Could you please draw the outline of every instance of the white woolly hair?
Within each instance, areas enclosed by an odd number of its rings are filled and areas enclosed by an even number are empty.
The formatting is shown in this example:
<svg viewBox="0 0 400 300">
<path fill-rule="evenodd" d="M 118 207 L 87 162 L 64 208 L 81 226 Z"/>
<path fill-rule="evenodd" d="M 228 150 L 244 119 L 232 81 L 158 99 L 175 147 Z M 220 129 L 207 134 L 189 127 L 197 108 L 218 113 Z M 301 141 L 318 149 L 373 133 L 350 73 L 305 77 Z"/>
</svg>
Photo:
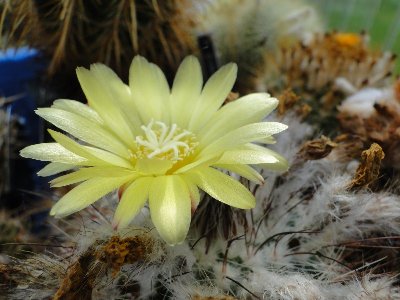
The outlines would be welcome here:
<svg viewBox="0 0 400 300">
<path fill-rule="evenodd" d="M 147 208 L 134 220 L 134 224 L 119 235 L 123 237 L 134 236 L 145 230 L 151 233 L 155 244 L 150 260 L 140 264 L 126 264 L 113 279 L 109 272 L 100 273 L 92 294 L 92 299 L 128 299 L 134 296 L 122 292 L 123 285 L 136 284 L 140 289 L 139 299 L 148 299 L 156 293 L 172 299 L 188 299 L 198 296 L 224 299 L 224 295 L 233 295 L 239 299 L 258 298 L 295 300 L 300 299 L 400 299 L 400 291 L 395 285 L 395 277 L 368 274 L 368 266 L 377 261 L 364 261 L 364 265 L 355 271 L 342 260 L 346 242 L 372 237 L 377 232 L 388 236 L 400 234 L 400 196 L 387 192 L 373 193 L 369 191 L 349 192 L 347 187 L 355 171 L 345 164 L 337 162 L 335 152 L 322 159 L 305 162 L 296 155 L 301 145 L 314 132 L 309 125 L 302 123 L 292 115 L 281 121 L 293 128 L 280 136 L 273 148 L 287 157 L 292 166 L 284 175 L 265 171 L 266 182 L 256 190 L 257 208 L 247 214 L 248 228 L 238 226 L 237 235 L 228 241 L 219 236 L 213 241 L 206 252 L 205 240 L 191 235 L 183 244 L 173 247 L 167 246 L 152 228 Z M 114 234 L 109 223 L 117 200 L 113 193 L 96 204 L 96 209 L 90 208 L 69 222 L 65 240 L 76 242 L 74 251 L 65 252 L 57 256 L 36 256 L 33 260 L 23 262 L 32 274 L 39 274 L 46 285 L 38 285 L 28 281 L 23 289 L 12 290 L 11 299 L 29 298 L 29 293 L 37 295 L 50 295 L 56 291 L 66 269 L 96 241 L 105 241 Z M 54 266 L 59 266 L 60 272 L 54 272 Z M 73 233 L 73 229 L 78 227 L 80 231 Z M 38 264 L 43 259 L 46 263 Z"/>
<path fill-rule="evenodd" d="M 378 277 L 370 275 L 367 275 L 360 279 L 355 278 L 347 284 L 316 280 L 306 275 L 297 274 L 293 275 L 286 275 L 275 272 L 262 271 L 254 274 L 248 284 L 253 288 L 259 290 L 264 290 L 263 295 L 263 299 L 278 300 L 307 300 L 311 299 L 330 300 L 339 300 L 343 299 L 350 300 L 355 300 L 364 299 L 368 300 L 385 299 L 400 299 L 400 289 L 395 286 L 395 278 L 387 276 Z"/>
</svg>

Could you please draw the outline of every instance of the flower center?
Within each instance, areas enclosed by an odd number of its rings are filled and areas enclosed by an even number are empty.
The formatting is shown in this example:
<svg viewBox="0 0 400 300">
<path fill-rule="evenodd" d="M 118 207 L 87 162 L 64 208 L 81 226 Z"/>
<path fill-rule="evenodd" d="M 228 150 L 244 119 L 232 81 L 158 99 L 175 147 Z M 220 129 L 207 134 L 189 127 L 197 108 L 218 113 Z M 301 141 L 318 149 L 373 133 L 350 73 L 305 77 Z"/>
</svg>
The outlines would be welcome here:
<svg viewBox="0 0 400 300">
<path fill-rule="evenodd" d="M 137 146 L 136 158 L 155 158 L 176 161 L 181 160 L 192 153 L 198 144 L 194 134 L 189 131 L 180 129 L 176 124 L 168 126 L 163 122 L 151 120 L 147 126 L 142 125 L 141 128 L 144 132 L 144 136 L 138 136 L 135 138 Z"/>
</svg>

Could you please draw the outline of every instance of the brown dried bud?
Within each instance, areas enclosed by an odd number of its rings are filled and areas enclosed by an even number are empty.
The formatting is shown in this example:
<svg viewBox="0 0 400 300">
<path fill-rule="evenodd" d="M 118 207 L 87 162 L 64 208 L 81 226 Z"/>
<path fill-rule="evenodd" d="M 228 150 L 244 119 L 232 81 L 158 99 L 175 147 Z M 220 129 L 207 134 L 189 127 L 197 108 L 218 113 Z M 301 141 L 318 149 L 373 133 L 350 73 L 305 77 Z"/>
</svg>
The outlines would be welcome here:
<svg viewBox="0 0 400 300">
<path fill-rule="evenodd" d="M 357 169 L 352 181 L 351 182 L 348 187 L 349 190 L 357 190 L 361 188 L 366 188 L 371 187 L 378 178 L 380 170 L 381 163 L 385 155 L 381 147 L 377 144 L 373 143 L 368 150 L 363 151 L 361 155 L 361 163 Z"/>
<path fill-rule="evenodd" d="M 279 101 L 278 109 L 278 113 L 279 115 L 283 115 L 290 109 L 299 101 L 300 97 L 292 91 L 293 90 L 289 88 L 285 90 L 277 97 Z"/>
<path fill-rule="evenodd" d="M 321 159 L 325 157 L 330 154 L 333 148 L 337 147 L 337 143 L 334 142 L 325 136 L 322 135 L 321 138 L 306 142 L 303 145 L 299 152 L 299 154 L 303 159 L 308 160 L 316 160 Z"/>
</svg>

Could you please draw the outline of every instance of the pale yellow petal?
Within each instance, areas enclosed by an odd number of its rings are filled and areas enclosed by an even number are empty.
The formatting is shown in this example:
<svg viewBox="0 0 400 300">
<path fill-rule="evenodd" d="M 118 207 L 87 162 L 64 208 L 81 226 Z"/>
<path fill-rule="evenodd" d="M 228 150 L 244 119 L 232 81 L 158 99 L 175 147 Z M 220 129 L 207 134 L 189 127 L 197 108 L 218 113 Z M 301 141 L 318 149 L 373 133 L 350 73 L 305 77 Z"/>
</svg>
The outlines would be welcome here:
<svg viewBox="0 0 400 300">
<path fill-rule="evenodd" d="M 199 188 L 214 198 L 228 205 L 239 208 L 246 209 L 253 208 L 255 205 L 255 199 L 252 193 L 241 184 L 229 176 L 224 174 L 221 172 L 209 167 L 205 168 L 197 169 L 186 174 Z"/>
<path fill-rule="evenodd" d="M 148 198 L 149 191 L 149 187 L 151 186 L 153 178 L 149 177 L 137 178 L 133 183 L 129 185 L 123 193 L 120 201 L 116 210 L 113 221 L 113 227 L 117 229 L 122 229 L 128 226 L 129 224 L 138 213 L 143 206 Z"/>
<path fill-rule="evenodd" d="M 116 73 L 106 66 L 102 64 L 92 64 L 90 70 L 92 73 L 102 86 L 104 86 L 110 93 L 110 98 L 106 99 L 99 107 L 100 110 L 107 109 L 110 116 L 110 126 L 115 131 L 119 131 L 123 130 L 127 132 L 120 132 L 120 137 L 126 139 L 129 138 L 133 141 L 132 137 L 142 133 L 140 127 L 142 124 L 137 108 L 132 96 L 131 89 L 120 79 Z M 109 108 L 110 104 L 112 105 L 111 110 Z"/>
<path fill-rule="evenodd" d="M 267 148 L 262 147 L 252 148 L 246 146 L 238 149 L 230 150 L 223 153 L 222 157 L 215 164 L 263 164 L 263 163 L 267 164 L 271 164 L 278 163 L 286 160 L 277 153 Z"/>
<path fill-rule="evenodd" d="M 86 151 L 86 150 L 83 145 L 81 145 L 74 141 L 70 138 L 61 133 L 49 129 L 48 131 L 51 136 L 55 141 L 68 150 L 74 153 L 79 156 L 86 158 L 89 162 L 90 163 L 94 163 L 99 162 L 99 159 L 98 159 Z"/>
<path fill-rule="evenodd" d="M 84 68 L 77 68 L 77 73 L 79 81 L 89 103 L 101 117 L 107 125 L 114 133 L 116 135 L 129 146 L 133 146 L 134 140 L 134 135 L 126 121 L 124 116 L 121 112 L 124 108 L 120 106 L 117 98 L 121 97 L 119 92 L 115 94 L 108 87 L 119 83 L 115 83 L 116 78 L 109 76 L 112 71 L 104 65 L 96 64 L 91 67 L 91 71 Z"/>
<path fill-rule="evenodd" d="M 136 55 L 132 62 L 129 73 L 129 85 L 138 110 L 145 125 L 153 119 L 161 121 L 165 121 L 166 118 L 169 119 L 168 113 L 166 105 L 170 95 L 170 91 L 168 83 L 162 71 L 155 65 L 149 62 L 144 58 Z"/>
<path fill-rule="evenodd" d="M 171 117 L 171 122 L 178 124 L 181 128 L 186 128 L 193 112 L 194 105 L 196 105 L 200 95 L 203 83 L 202 70 L 199 62 L 197 58 L 193 56 L 188 56 L 183 61 L 179 67 L 173 83 L 170 101 L 171 105 L 170 109 Z"/>
<path fill-rule="evenodd" d="M 196 107 L 193 109 L 191 118 L 188 129 L 195 132 L 200 128 L 206 124 L 213 115 L 221 106 L 226 99 L 233 86 L 236 79 L 237 71 L 237 66 L 233 63 L 229 63 L 221 68 L 215 73 L 211 77 L 207 82 L 204 87 Z"/>
<path fill-rule="evenodd" d="M 102 197 L 107 194 L 129 181 L 132 177 L 126 177 L 104 178 L 93 178 L 86 181 L 82 183 L 70 191 L 65 195 L 55 204 L 51 210 L 50 214 L 58 218 L 64 217 L 81 210 L 85 208 L 101 198 Z"/>
<path fill-rule="evenodd" d="M 131 100 L 131 92 L 129 86 L 124 83 L 113 70 L 103 64 L 97 63 L 90 66 L 90 71 L 99 83 L 110 91 L 110 94 L 113 98 L 113 104 L 118 106 L 123 107 L 128 104 Z M 98 99 L 92 99 L 97 102 L 98 102 Z"/>
<path fill-rule="evenodd" d="M 170 175 L 172 176 L 161 176 L 155 178 L 151 186 L 149 194 L 149 203 L 152 220 L 160 235 L 168 244 L 173 245 L 183 242 L 188 232 L 191 219 L 191 201 L 189 192 L 186 184 L 184 180 L 178 176 Z"/>
<path fill-rule="evenodd" d="M 95 146 L 112 152 L 124 157 L 130 157 L 130 155 L 126 145 L 119 140 L 118 138 L 102 127 L 95 123 L 76 114 L 68 112 L 63 110 L 51 108 L 41 108 L 35 111 L 40 116 L 57 127 L 63 130 L 81 140 Z"/>
<path fill-rule="evenodd" d="M 196 159 L 192 162 L 184 165 L 180 168 L 174 171 L 173 173 L 176 174 L 182 174 L 192 169 L 211 165 L 218 161 L 221 156 L 222 155 L 216 155 L 212 154 L 210 155 L 205 155 L 197 159 Z"/>
<path fill-rule="evenodd" d="M 229 132 L 204 148 L 201 152 L 200 157 L 211 154 L 229 150 L 247 143 L 257 141 L 266 137 L 280 132 L 286 129 L 288 127 L 282 123 L 274 122 L 260 122 L 246 125 Z"/>
<path fill-rule="evenodd" d="M 279 171 L 287 171 L 288 167 L 288 161 L 282 156 L 276 152 L 262 146 L 250 143 L 243 146 L 243 149 L 250 151 L 257 151 L 263 155 L 265 155 L 265 159 L 263 160 L 259 163 L 248 163 L 251 164 L 257 164 L 262 167 L 270 170 Z M 268 156 L 273 157 L 277 160 L 275 161 L 269 161 Z M 241 163 L 245 163 L 243 159 Z"/>
<path fill-rule="evenodd" d="M 117 155 L 100 149 L 88 146 L 84 146 L 87 152 L 110 165 L 119 166 L 125 168 L 133 168 L 132 164 L 128 160 Z"/>
<path fill-rule="evenodd" d="M 89 102 L 94 108 L 100 112 L 103 117 L 107 120 L 107 124 L 123 139 L 130 139 L 131 142 L 133 135 L 137 135 L 141 133 L 140 127 L 142 123 L 140 116 L 129 86 L 122 82 L 122 81 L 114 71 L 102 64 L 92 64 L 90 70 L 90 71 L 77 69 L 78 74 L 83 71 L 82 78 L 90 87 L 90 84 L 97 87 L 95 91 L 88 91 L 88 95 L 90 94 L 93 99 Z"/>
<path fill-rule="evenodd" d="M 63 99 L 59 99 L 54 101 L 51 107 L 54 108 L 64 110 L 73 113 L 77 114 L 95 123 L 101 124 L 105 124 L 101 118 L 96 111 L 91 108 L 87 105 L 75 100 Z"/>
<path fill-rule="evenodd" d="M 52 187 L 60 187 L 73 184 L 84 181 L 88 179 L 96 177 L 96 178 L 115 177 L 125 177 L 129 176 L 133 179 L 139 176 L 137 172 L 130 170 L 118 167 L 91 167 L 87 168 L 82 168 L 75 172 L 58 177 L 50 181 Z"/>
<path fill-rule="evenodd" d="M 209 144 L 209 143 L 230 131 L 248 124 L 259 122 L 263 120 L 265 116 L 275 109 L 279 102 L 278 100 L 269 96 L 269 94 L 263 93 L 255 93 L 240 98 L 223 106 L 219 111 L 217 111 L 207 124 L 202 128 L 198 134 L 198 138 L 201 143 Z"/>
<path fill-rule="evenodd" d="M 87 164 L 88 160 L 73 153 L 69 151 L 57 143 L 42 143 L 40 144 L 32 145 L 24 148 L 19 152 L 22 157 L 34 159 L 42 161 L 49 161 L 59 163 L 74 165 L 83 165 Z"/>
<path fill-rule="evenodd" d="M 72 165 L 60 163 L 49 163 L 43 168 L 39 171 L 37 173 L 38 176 L 45 177 L 55 175 L 59 173 L 73 169 L 75 166 L 76 165 Z"/>
<path fill-rule="evenodd" d="M 134 121 L 136 120 L 141 121 L 138 113 L 136 105 L 132 96 L 131 90 L 129 86 L 124 83 L 113 70 L 102 64 L 92 64 L 90 70 L 97 80 L 108 89 L 113 96 L 113 103 L 122 109 L 121 113 L 129 112 L 129 121 L 133 120 Z M 138 124 L 135 121 L 134 124 Z"/>
<path fill-rule="evenodd" d="M 85 172 L 86 168 L 84 169 L 80 169 L 77 171 L 58 177 L 50 181 L 51 188 L 52 187 L 61 187 L 81 182 L 82 182 L 94 177 L 89 174 L 89 172 Z"/>
<path fill-rule="evenodd" d="M 109 152 L 91 147 L 81 145 L 70 138 L 61 133 L 52 130 L 48 130 L 53 139 L 65 148 L 70 151 L 78 155 L 87 159 L 89 164 L 95 166 L 100 166 L 111 165 L 123 167 L 127 168 L 131 168 L 132 166 L 129 161 Z"/>
<path fill-rule="evenodd" d="M 144 134 L 141 128 L 143 124 L 143 123 L 139 114 L 137 110 L 135 109 L 130 109 L 130 106 L 126 106 L 124 109 L 120 111 L 121 115 L 121 118 L 123 118 L 127 125 L 130 129 L 130 132 L 135 136 Z"/>
<path fill-rule="evenodd" d="M 257 140 L 257 142 L 265 144 L 274 144 L 276 143 L 276 139 L 272 136 L 270 136 Z"/>
<path fill-rule="evenodd" d="M 238 175 L 256 183 L 261 184 L 264 182 L 264 178 L 255 170 L 251 167 L 247 165 L 233 164 L 216 164 L 215 166 L 219 168 L 220 168 L 233 172 Z"/>
<path fill-rule="evenodd" d="M 138 159 L 135 167 L 137 171 L 143 174 L 148 175 L 162 175 L 166 173 L 172 166 L 173 162 L 168 160 L 154 159 L 150 159 L 144 158 L 146 159 Z"/>
<path fill-rule="evenodd" d="M 186 184 L 187 184 L 190 197 L 191 201 L 191 206 L 192 214 L 193 214 L 197 207 L 201 199 L 200 193 L 198 187 L 193 183 L 189 180 L 185 180 Z M 183 175 L 182 178 L 185 178 Z"/>
</svg>

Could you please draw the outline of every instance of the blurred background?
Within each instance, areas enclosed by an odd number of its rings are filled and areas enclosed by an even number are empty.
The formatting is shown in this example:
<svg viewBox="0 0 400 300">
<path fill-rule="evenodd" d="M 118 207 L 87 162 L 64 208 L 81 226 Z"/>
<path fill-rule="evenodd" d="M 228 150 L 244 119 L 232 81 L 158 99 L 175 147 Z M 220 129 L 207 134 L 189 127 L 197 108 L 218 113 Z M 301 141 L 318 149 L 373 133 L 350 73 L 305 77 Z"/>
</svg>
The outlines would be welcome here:
<svg viewBox="0 0 400 300">
<path fill-rule="evenodd" d="M 370 37 L 372 46 L 380 49 L 389 50 L 395 53 L 400 53 L 400 1 L 394 0 L 337 0 L 333 1 L 327 0 L 310 0 L 311 3 L 317 7 L 323 17 L 323 21 L 329 29 L 334 29 L 340 31 L 357 32 L 366 31 Z M 399 71 L 400 66 L 398 62 L 395 69 Z"/>
</svg>

